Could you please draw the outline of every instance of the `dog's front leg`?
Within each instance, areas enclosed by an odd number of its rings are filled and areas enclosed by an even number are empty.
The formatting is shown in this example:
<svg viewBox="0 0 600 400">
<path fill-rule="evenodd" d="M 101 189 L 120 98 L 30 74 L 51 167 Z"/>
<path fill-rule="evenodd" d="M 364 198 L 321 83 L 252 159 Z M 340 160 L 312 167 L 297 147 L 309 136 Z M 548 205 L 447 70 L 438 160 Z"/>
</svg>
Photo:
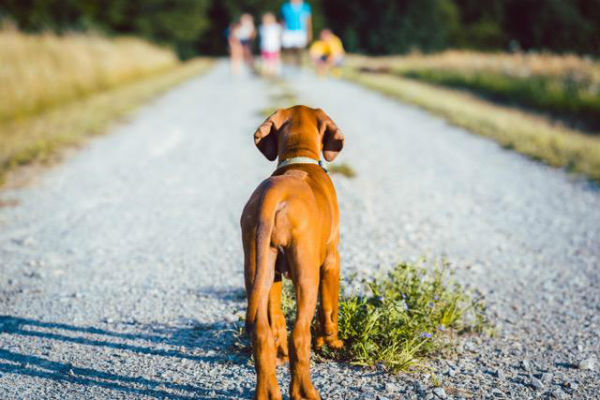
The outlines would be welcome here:
<svg viewBox="0 0 600 400">
<path fill-rule="evenodd" d="M 319 348 L 326 344 L 333 349 L 339 349 L 343 347 L 343 343 L 338 337 L 339 288 L 340 262 L 340 257 L 336 247 L 332 247 L 329 251 L 320 272 L 320 295 L 319 324 L 318 335 L 316 339 L 316 347 Z"/>
</svg>

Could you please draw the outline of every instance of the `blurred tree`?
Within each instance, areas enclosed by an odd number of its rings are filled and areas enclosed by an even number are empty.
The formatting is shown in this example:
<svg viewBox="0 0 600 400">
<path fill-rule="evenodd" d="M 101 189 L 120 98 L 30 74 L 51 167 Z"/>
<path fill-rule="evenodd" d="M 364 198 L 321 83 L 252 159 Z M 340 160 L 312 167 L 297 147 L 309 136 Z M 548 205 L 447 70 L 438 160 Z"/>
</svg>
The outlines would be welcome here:
<svg viewBox="0 0 600 400">
<path fill-rule="evenodd" d="M 503 26 L 505 18 L 505 14 L 506 0 L 454 0 L 457 6 L 460 10 L 460 23 L 462 27 L 454 38 L 454 45 L 461 47 L 473 48 L 481 50 L 491 50 L 507 47 L 509 41 L 504 32 Z"/>
<path fill-rule="evenodd" d="M 599 53 L 597 38 L 595 49 L 593 34 L 600 24 L 597 8 L 600 4 L 597 0 L 575 1 L 553 0 L 506 0 L 506 29 L 511 38 L 518 41 L 523 49 L 550 49 L 563 52 L 569 51 Z M 590 4 L 595 3 L 596 9 L 595 13 Z M 591 13 L 586 15 L 581 11 L 588 11 Z M 596 14 L 596 19 L 591 18 Z"/>
<path fill-rule="evenodd" d="M 197 53 L 197 46 L 203 33 L 209 28 L 211 22 L 207 17 L 207 12 L 210 5 L 209 0 L 139 0 L 131 1 L 129 3 L 135 16 L 132 20 L 133 24 L 133 31 L 160 43 L 171 43 L 182 58 L 189 58 Z"/>
<path fill-rule="evenodd" d="M 172 45 L 183 58 L 196 54 L 201 37 L 208 29 L 211 22 L 206 16 L 212 0 L 47 0 L 0 0 L 0 15 L 5 15 L 15 20 L 21 28 L 27 31 L 36 31 L 51 30 L 61 33 L 69 31 L 94 29 L 109 33 L 137 34 L 159 43 Z"/>
<path fill-rule="evenodd" d="M 556 51 L 586 53 L 600 55 L 600 0 L 344 0 L 306 0 L 312 5 L 315 33 L 327 24 L 340 35 L 349 51 L 377 54 L 403 53 L 416 49 L 427 52 L 453 47 L 473 48 L 485 50 L 508 49 L 510 43 L 518 42 L 523 49 L 546 49 Z M 225 33 L 228 25 L 245 11 L 254 15 L 259 25 L 262 12 L 271 11 L 277 14 L 284 0 L 0 0 L 0 16 L 11 18 L 23 29 L 29 31 L 53 30 L 60 33 L 75 30 L 97 30 L 110 34 L 138 34 L 160 43 L 172 45 L 183 58 L 198 54 L 223 54 L 227 51 Z"/>
<path fill-rule="evenodd" d="M 435 51 L 452 44 L 460 29 L 459 20 L 459 11 L 452 0 L 372 0 L 366 8 L 363 0 L 322 0 L 326 19 L 334 30 L 340 34 L 344 42 L 350 51 L 378 54 L 399 53 L 405 52 L 415 49 L 426 51 Z"/>
</svg>

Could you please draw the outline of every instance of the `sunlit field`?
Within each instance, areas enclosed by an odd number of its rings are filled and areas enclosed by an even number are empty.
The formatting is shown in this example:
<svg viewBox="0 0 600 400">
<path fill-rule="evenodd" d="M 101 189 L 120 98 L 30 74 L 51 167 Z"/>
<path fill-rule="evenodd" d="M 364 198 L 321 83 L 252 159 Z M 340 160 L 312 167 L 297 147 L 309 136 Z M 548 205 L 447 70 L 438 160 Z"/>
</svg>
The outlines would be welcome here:
<svg viewBox="0 0 600 400">
<path fill-rule="evenodd" d="M 73 34 L 62 36 L 52 34 L 30 35 L 11 30 L 0 31 L 0 84 L 2 91 L 0 98 L 0 183 L 8 170 L 35 160 L 48 160 L 63 146 L 76 144 L 89 135 L 102 132 L 108 123 L 122 117 L 154 96 L 180 82 L 204 71 L 212 64 L 209 59 L 195 59 L 181 64 L 172 50 L 154 45 L 141 39 L 129 38 L 107 38 L 96 35 Z"/>
<path fill-rule="evenodd" d="M 404 101 L 415 104 L 443 117 L 452 123 L 495 140 L 501 145 L 553 166 L 584 174 L 596 180 L 600 180 L 600 137 L 586 129 L 600 121 L 600 65 L 590 59 L 569 55 L 565 56 L 545 54 L 490 54 L 461 51 L 448 51 L 435 55 L 412 55 L 392 57 L 351 56 L 347 64 L 346 77 L 354 81 Z M 575 121 L 570 123 L 554 118 L 556 113 Z"/>
<path fill-rule="evenodd" d="M 470 89 L 493 99 L 508 103 L 521 105 L 570 119 L 570 123 L 577 127 L 582 127 L 594 130 L 600 128 L 600 63 L 590 58 L 573 55 L 560 55 L 545 53 L 485 53 L 451 50 L 432 55 L 412 54 L 404 56 L 367 58 L 363 57 L 355 57 L 350 60 L 351 66 L 374 72 L 388 73 L 421 80 L 446 86 Z"/>
<path fill-rule="evenodd" d="M 11 118 L 22 117 L 41 111 L 51 106 L 82 97 L 91 93 L 111 88 L 136 79 L 174 67 L 179 63 L 173 51 L 136 38 L 118 38 L 110 39 L 92 34 L 69 34 L 61 37 L 51 33 L 36 35 L 28 35 L 13 29 L 4 29 L 0 34 L 0 86 L 3 92 L 0 98 L 0 121 Z"/>
</svg>

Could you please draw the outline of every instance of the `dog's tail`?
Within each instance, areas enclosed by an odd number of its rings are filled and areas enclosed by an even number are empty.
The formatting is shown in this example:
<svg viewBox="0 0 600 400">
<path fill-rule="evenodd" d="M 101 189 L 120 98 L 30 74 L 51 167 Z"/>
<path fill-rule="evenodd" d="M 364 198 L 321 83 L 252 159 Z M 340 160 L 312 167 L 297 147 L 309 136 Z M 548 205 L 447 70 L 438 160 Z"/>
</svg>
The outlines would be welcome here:
<svg viewBox="0 0 600 400">
<path fill-rule="evenodd" d="M 267 318 L 269 292 L 274 280 L 275 270 L 273 265 L 269 265 L 269 257 L 271 240 L 276 210 L 279 203 L 279 199 L 275 191 L 265 191 L 262 199 L 259 218 L 257 222 L 255 241 L 255 274 L 253 283 L 248 294 L 248 305 L 246 317 L 246 332 L 251 333 L 258 318 Z M 264 321 L 268 324 L 268 319 Z"/>
</svg>

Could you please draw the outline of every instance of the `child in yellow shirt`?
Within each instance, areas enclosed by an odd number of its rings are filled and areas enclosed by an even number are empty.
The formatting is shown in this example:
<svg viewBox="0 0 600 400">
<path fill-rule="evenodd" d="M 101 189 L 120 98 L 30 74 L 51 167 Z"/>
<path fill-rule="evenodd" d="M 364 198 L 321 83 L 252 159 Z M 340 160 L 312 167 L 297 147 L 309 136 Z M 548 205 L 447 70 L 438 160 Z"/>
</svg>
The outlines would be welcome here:
<svg viewBox="0 0 600 400">
<path fill-rule="evenodd" d="M 321 31 L 319 39 L 312 44 L 309 51 L 311 59 L 320 74 L 324 74 L 331 68 L 341 66 L 345 53 L 341 40 L 329 29 L 325 29 Z"/>
</svg>

